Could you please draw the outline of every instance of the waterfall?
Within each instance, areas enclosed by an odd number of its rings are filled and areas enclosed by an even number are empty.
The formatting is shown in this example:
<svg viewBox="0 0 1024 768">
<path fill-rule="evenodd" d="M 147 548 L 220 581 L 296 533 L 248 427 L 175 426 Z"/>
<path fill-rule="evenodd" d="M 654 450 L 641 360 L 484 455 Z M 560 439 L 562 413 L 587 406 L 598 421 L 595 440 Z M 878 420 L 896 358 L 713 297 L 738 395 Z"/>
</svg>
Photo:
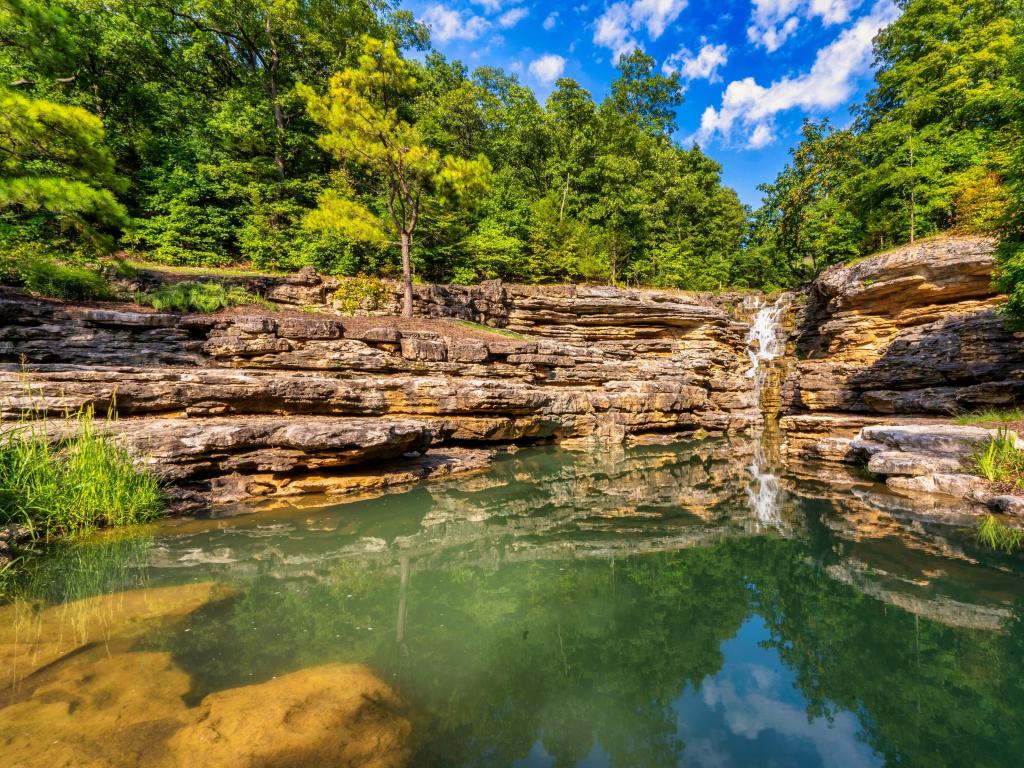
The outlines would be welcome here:
<svg viewBox="0 0 1024 768">
<path fill-rule="evenodd" d="M 783 294 L 774 303 L 762 305 L 758 298 L 750 308 L 756 310 L 745 339 L 751 366 L 745 375 L 752 380 L 755 400 L 764 413 L 764 391 L 772 361 L 784 354 L 787 340 L 787 335 L 782 325 L 782 318 L 791 301 L 791 294 Z M 748 469 L 753 479 L 747 487 L 748 498 L 758 524 L 767 527 L 777 527 L 782 524 L 781 513 L 781 489 L 778 477 L 770 471 L 770 462 L 767 456 L 765 429 L 755 430 L 754 439 L 754 458 Z"/>
<path fill-rule="evenodd" d="M 790 294 L 782 294 L 773 304 L 760 306 L 760 300 L 755 298 L 754 309 L 757 310 L 745 338 L 751 366 L 745 375 L 749 378 L 760 378 L 755 384 L 759 402 L 763 380 L 764 363 L 772 361 L 785 352 L 786 335 L 781 325 L 781 317 L 789 305 L 791 298 Z"/>
</svg>

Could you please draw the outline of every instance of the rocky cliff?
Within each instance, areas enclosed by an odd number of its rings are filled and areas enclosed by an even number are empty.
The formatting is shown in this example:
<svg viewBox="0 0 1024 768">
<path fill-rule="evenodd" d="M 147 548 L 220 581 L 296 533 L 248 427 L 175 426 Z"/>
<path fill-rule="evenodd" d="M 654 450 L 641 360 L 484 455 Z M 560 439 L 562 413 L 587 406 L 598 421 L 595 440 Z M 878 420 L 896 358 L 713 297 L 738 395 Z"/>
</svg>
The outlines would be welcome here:
<svg viewBox="0 0 1024 768">
<path fill-rule="evenodd" d="M 828 437 L 851 437 L 862 427 L 880 423 L 932 422 L 962 411 L 1019 403 L 1024 397 L 1024 334 L 1009 332 L 997 310 L 1002 300 L 991 288 L 994 244 L 990 239 L 973 237 L 931 239 L 823 272 L 794 303 L 792 354 L 782 392 L 784 414 L 782 425 L 790 437 L 791 451 L 809 456 L 826 456 L 844 450 L 844 444 L 829 444 Z"/>
<path fill-rule="evenodd" d="M 109 428 L 145 461 L 178 486 L 183 505 L 194 506 L 258 496 L 320 492 L 337 493 L 386 485 L 396 476 L 410 479 L 480 465 L 487 456 L 465 446 L 595 436 L 615 439 L 646 432 L 742 429 L 761 418 L 746 377 L 745 322 L 734 318 L 727 300 L 671 293 L 602 288 L 481 286 L 474 288 L 420 286 L 416 306 L 426 318 L 342 317 L 329 311 L 337 283 L 306 274 L 260 287 L 280 307 L 277 311 L 238 309 L 214 315 L 181 315 L 121 306 L 72 306 L 10 292 L 0 296 L 0 397 L 8 421 L 27 409 L 55 415 L 91 405 L 99 414 L 115 407 L 120 419 Z"/>
<path fill-rule="evenodd" d="M 793 297 L 781 322 L 792 330 L 787 355 L 772 362 L 767 376 L 751 377 L 748 334 L 753 314 L 749 297 L 575 286 L 416 286 L 416 319 L 397 319 L 398 293 L 382 290 L 370 304 L 354 302 L 348 283 L 307 271 L 294 276 L 238 278 L 237 282 L 269 299 L 274 309 L 239 308 L 212 315 L 165 314 L 129 305 L 78 306 L 30 298 L 13 290 L 0 294 L 0 404 L 8 424 L 27 409 L 55 416 L 90 405 L 100 414 L 115 408 L 120 420 L 107 426 L 130 450 L 172 483 L 182 509 L 261 497 L 379 490 L 390 485 L 485 466 L 496 444 L 595 437 L 616 441 L 644 433 L 742 430 L 762 423 L 764 412 L 780 414 L 789 458 L 851 460 L 850 437 L 872 424 L 941 421 L 951 412 L 1024 400 L 1024 335 L 1007 332 L 990 285 L 994 244 L 984 237 L 929 240 L 829 270 Z M 126 289 L 143 289 L 169 277 L 143 272 Z"/>
</svg>

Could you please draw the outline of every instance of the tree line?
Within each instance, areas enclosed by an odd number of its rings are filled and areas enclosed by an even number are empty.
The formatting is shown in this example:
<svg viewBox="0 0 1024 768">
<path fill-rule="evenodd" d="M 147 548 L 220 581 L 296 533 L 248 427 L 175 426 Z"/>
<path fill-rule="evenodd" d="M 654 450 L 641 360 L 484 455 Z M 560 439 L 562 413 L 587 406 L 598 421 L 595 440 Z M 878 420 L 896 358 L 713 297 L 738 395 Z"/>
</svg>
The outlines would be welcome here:
<svg viewBox="0 0 1024 768">
<path fill-rule="evenodd" d="M 464 282 L 497 278 L 531 282 L 594 281 L 701 290 L 790 287 L 829 265 L 945 230 L 996 232 L 1004 237 L 1002 281 L 1012 291 L 1024 272 L 1022 221 L 1022 64 L 1019 0 L 903 0 L 903 15 L 876 38 L 875 84 L 846 129 L 806 121 L 790 161 L 774 181 L 762 186 L 764 205 L 751 212 L 721 180 L 721 168 L 695 145 L 686 147 L 673 138 L 684 95 L 678 76 L 659 73 L 652 58 L 639 51 L 621 57 L 609 94 L 599 101 L 572 79 L 561 78 L 543 105 L 515 76 L 494 68 L 469 69 L 431 49 L 428 30 L 395 5 L 381 0 L 106 0 L 3 0 L 0 12 L 0 246 L 7 255 L 48 253 L 63 259 L 88 259 L 120 248 L 169 264 L 291 270 L 309 265 L 334 274 L 399 275 L 404 263 L 422 280 Z"/>
</svg>

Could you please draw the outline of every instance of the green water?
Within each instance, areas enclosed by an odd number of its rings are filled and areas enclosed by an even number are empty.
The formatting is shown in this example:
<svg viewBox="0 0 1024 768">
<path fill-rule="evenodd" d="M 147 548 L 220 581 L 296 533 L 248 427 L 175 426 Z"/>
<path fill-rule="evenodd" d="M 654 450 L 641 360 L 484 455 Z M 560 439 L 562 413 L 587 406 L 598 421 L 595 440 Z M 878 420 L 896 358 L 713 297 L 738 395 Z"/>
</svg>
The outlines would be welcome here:
<svg viewBox="0 0 1024 768">
<path fill-rule="evenodd" d="M 93 542 L 45 560 L 30 574 L 23 591 L 50 602 L 121 590 L 215 580 L 235 592 L 139 639 L 141 649 L 167 651 L 193 681 L 188 700 L 333 661 L 364 663 L 397 691 L 412 713 L 416 766 L 1015 766 L 1024 763 L 1024 625 L 1017 619 L 1024 583 L 1014 561 L 984 555 L 962 536 L 865 481 L 846 485 L 782 475 L 779 489 L 754 481 L 747 468 L 750 445 L 713 441 L 571 453 L 550 447 L 501 456 L 489 472 L 364 501 L 316 509 L 271 511 L 229 520 L 164 525 L 151 535 Z"/>
</svg>

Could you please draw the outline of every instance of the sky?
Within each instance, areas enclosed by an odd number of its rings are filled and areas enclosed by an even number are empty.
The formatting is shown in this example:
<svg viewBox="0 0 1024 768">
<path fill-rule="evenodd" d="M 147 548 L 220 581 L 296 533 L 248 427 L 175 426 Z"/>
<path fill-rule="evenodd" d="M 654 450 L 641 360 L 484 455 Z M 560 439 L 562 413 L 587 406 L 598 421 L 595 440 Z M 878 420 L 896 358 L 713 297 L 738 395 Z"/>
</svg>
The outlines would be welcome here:
<svg viewBox="0 0 1024 768">
<path fill-rule="evenodd" d="M 723 181 L 737 190 L 743 202 L 756 207 L 761 197 L 756 185 L 772 180 L 786 163 L 803 119 L 828 117 L 840 128 L 851 123 L 850 105 L 862 98 L 872 83 L 872 36 L 900 13 L 891 0 L 569 0 L 545 3 L 534 0 L 404 0 L 403 6 L 431 27 L 433 46 L 448 57 L 461 60 L 471 68 L 494 65 L 517 75 L 544 102 L 558 77 L 573 77 L 599 101 L 605 96 L 615 75 L 614 63 L 622 53 L 640 48 L 653 57 L 659 70 L 679 72 L 685 87 L 685 101 L 678 111 L 676 140 L 687 146 L 696 141 L 704 151 L 723 165 Z"/>
</svg>

